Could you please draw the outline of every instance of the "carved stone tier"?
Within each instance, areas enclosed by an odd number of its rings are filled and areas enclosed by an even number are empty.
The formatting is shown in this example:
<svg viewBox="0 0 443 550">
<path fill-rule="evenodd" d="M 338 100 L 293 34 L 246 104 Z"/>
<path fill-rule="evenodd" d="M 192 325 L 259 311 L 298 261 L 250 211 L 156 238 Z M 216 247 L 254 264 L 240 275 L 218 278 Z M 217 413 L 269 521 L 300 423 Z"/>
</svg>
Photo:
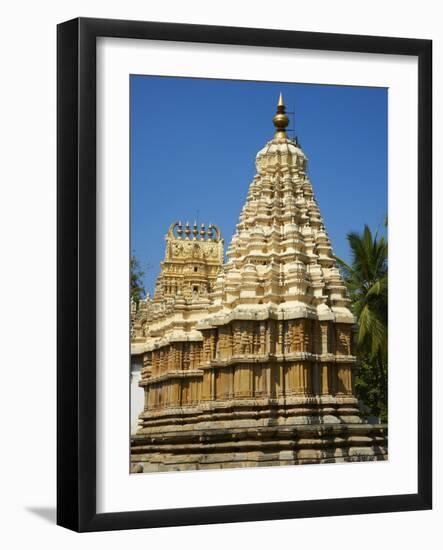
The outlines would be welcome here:
<svg viewBox="0 0 443 550">
<path fill-rule="evenodd" d="M 272 424 L 272 416 L 268 425 L 253 425 L 221 427 L 212 427 L 212 420 L 208 420 L 211 424 L 211 429 L 189 429 L 161 431 L 154 435 L 136 434 L 132 441 L 132 471 L 137 473 L 159 471 L 213 469 L 245 467 L 270 466 L 384 460 L 386 459 L 387 431 L 383 426 L 363 424 L 307 424 L 286 425 Z M 281 410 L 269 410 L 263 414 L 281 416 Z"/>
</svg>

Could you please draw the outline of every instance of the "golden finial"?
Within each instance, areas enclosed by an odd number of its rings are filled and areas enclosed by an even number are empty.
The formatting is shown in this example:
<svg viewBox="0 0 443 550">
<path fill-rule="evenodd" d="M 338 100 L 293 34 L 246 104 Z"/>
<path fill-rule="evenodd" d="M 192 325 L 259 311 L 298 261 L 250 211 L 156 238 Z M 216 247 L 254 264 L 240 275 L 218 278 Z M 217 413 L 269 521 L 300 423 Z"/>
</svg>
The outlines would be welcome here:
<svg viewBox="0 0 443 550">
<path fill-rule="evenodd" d="M 289 123 L 288 117 L 285 113 L 285 105 L 284 105 L 282 93 L 280 93 L 277 108 L 277 113 L 273 118 L 273 122 L 276 129 L 275 137 L 283 139 L 286 138 L 286 129 Z"/>
</svg>

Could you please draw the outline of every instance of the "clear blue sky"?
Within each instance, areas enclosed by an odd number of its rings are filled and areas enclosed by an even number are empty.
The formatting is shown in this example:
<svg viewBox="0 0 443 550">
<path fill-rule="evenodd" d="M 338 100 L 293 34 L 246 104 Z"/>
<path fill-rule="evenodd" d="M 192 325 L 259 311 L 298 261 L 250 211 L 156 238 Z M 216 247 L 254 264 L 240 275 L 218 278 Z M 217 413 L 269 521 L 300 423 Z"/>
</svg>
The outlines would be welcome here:
<svg viewBox="0 0 443 550">
<path fill-rule="evenodd" d="M 175 220 L 214 223 L 220 227 L 226 248 L 233 233 L 251 181 L 255 173 L 255 155 L 274 134 L 273 119 L 280 90 L 283 94 L 288 111 L 295 111 L 295 116 L 290 114 L 290 122 L 308 159 L 308 171 L 335 254 L 349 261 L 350 256 L 346 235 L 351 230 L 361 231 L 366 222 L 373 230 L 382 229 L 387 207 L 387 88 L 374 88 L 144 76 L 132 75 L 131 80 L 131 248 L 145 272 L 145 289 L 152 293 L 164 251 L 164 237 L 170 224 Z"/>
</svg>

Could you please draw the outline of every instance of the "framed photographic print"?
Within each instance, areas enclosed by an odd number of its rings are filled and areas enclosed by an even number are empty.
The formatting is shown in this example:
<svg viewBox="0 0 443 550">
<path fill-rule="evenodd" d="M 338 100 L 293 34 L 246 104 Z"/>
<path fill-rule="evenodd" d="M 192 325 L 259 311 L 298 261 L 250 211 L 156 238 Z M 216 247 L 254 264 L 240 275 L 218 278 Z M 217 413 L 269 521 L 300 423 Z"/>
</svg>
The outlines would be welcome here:
<svg viewBox="0 0 443 550">
<path fill-rule="evenodd" d="M 432 444 L 431 317 L 431 41 L 424 40 L 81 18 L 58 25 L 58 524 L 79 531 L 89 531 L 430 509 L 431 505 Z"/>
</svg>

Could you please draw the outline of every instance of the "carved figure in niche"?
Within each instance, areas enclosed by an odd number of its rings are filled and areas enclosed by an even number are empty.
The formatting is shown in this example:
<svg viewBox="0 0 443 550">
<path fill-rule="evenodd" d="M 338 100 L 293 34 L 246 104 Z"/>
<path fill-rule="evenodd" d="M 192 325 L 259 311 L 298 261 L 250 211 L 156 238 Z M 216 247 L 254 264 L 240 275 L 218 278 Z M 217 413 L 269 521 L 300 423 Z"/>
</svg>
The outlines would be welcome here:
<svg viewBox="0 0 443 550">
<path fill-rule="evenodd" d="M 244 329 L 241 334 L 241 353 L 244 354 L 249 354 L 251 353 L 250 346 L 250 341 L 249 332 L 245 329 Z"/>
<path fill-rule="evenodd" d="M 301 329 L 300 322 L 296 322 L 292 324 L 291 329 L 291 352 L 295 353 L 301 351 L 302 351 L 301 340 Z"/>
<path fill-rule="evenodd" d="M 262 322 L 261 324 L 260 322 L 260 351 L 262 354 L 266 353 L 266 324 Z"/>
<path fill-rule="evenodd" d="M 184 249 L 183 244 L 178 242 L 174 242 L 172 245 L 172 251 L 174 256 L 182 256 L 183 254 Z"/>
<path fill-rule="evenodd" d="M 286 323 L 285 325 L 283 334 L 284 342 L 283 353 L 287 354 L 291 352 L 291 333 L 290 326 Z"/>
<path fill-rule="evenodd" d="M 186 342 L 183 354 L 183 368 L 184 370 L 188 370 L 189 369 L 190 359 L 188 344 Z"/>
<path fill-rule="evenodd" d="M 338 337 L 337 340 L 337 350 L 340 354 L 349 355 L 350 353 L 350 334 L 349 334 L 344 330 L 340 328 L 337 328 Z"/>
<path fill-rule="evenodd" d="M 196 242 L 193 246 L 192 253 L 192 257 L 194 258 L 198 258 L 200 254 L 200 248 L 198 244 Z"/>
<path fill-rule="evenodd" d="M 211 357 L 211 348 L 210 337 L 206 337 L 204 341 L 204 348 L 203 346 L 204 354 L 204 360 L 206 361 L 210 361 Z"/>
<path fill-rule="evenodd" d="M 239 329 L 235 327 L 233 339 L 234 340 L 233 345 L 233 352 L 236 356 L 242 353 L 242 342 L 241 333 Z"/>
</svg>

